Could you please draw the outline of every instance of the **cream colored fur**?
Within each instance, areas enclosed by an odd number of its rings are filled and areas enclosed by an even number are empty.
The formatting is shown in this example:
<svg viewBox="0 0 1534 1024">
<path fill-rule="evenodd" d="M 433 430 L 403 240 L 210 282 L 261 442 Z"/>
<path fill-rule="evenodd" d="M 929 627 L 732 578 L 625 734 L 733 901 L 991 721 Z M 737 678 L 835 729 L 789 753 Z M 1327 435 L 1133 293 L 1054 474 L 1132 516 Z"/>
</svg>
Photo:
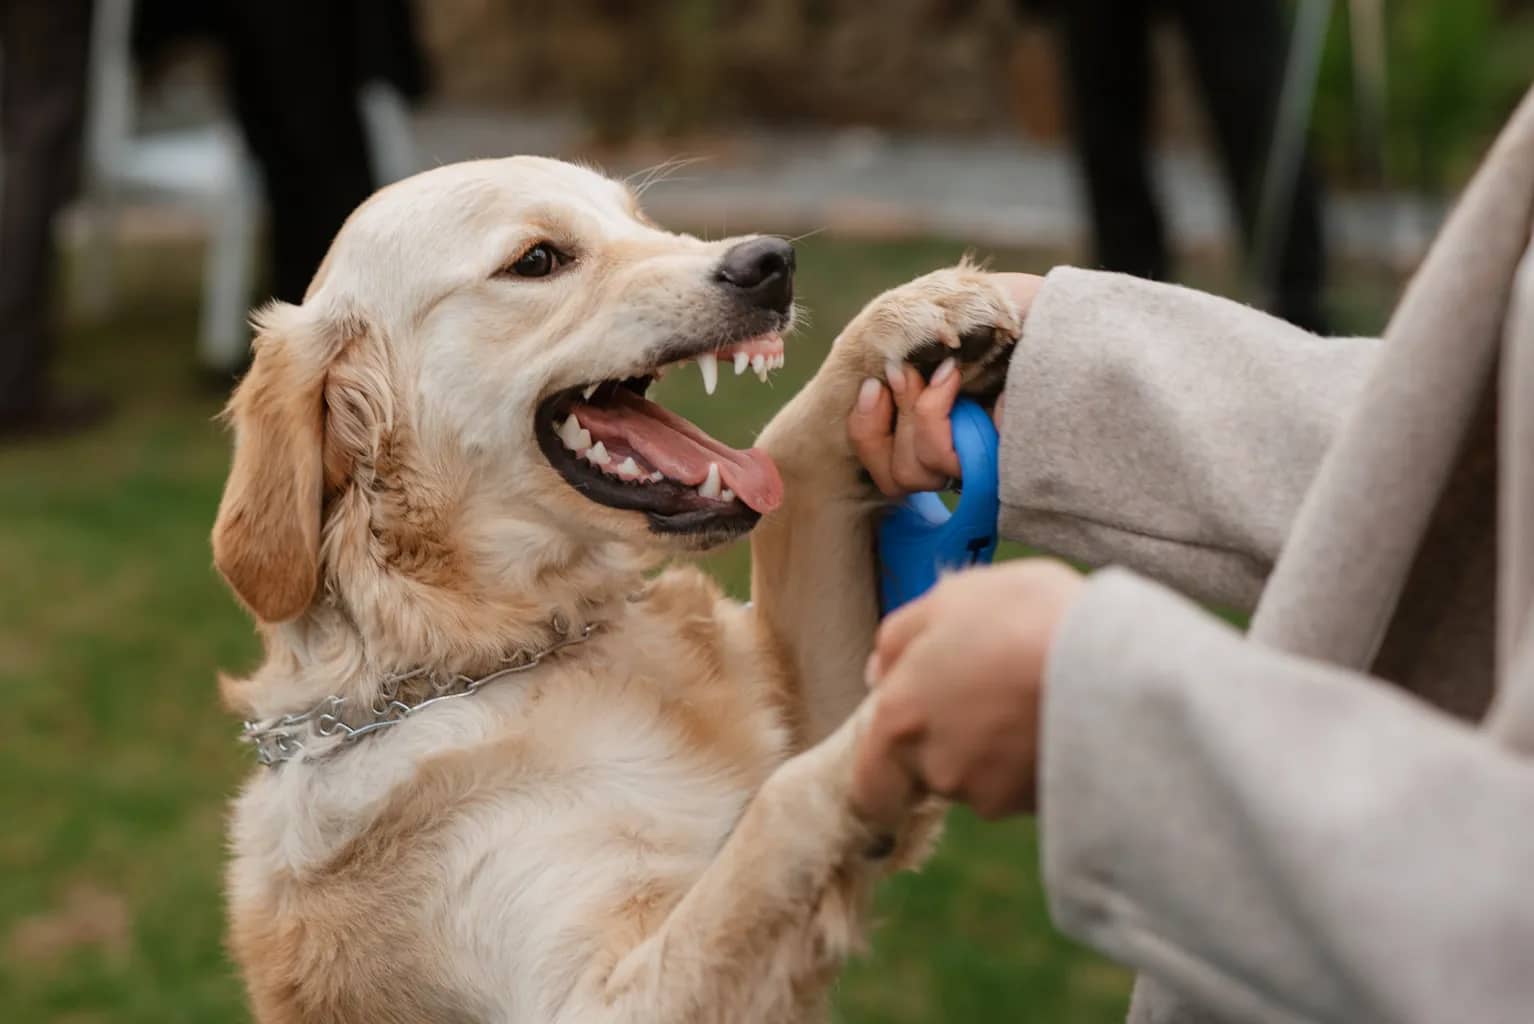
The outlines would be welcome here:
<svg viewBox="0 0 1534 1024">
<path fill-rule="evenodd" d="M 368 701 L 387 673 L 418 666 L 479 675 L 510 649 L 547 643 L 551 615 L 600 626 L 592 638 L 525 675 L 431 710 L 367 740 L 254 773 L 234 807 L 228 880 L 232 945 L 259 1021 L 802 1022 L 822 1016 L 831 979 L 862 934 L 866 896 L 877 877 L 922 856 L 941 811 L 922 804 L 899 827 L 893 856 L 878 857 L 882 830 L 858 818 L 847 796 L 864 660 L 875 623 L 871 530 L 875 494 L 860 475 L 841 426 L 861 380 L 934 339 L 995 326 L 1003 343 L 1017 336 L 1017 313 L 1000 292 L 968 268 L 941 271 L 881 296 L 841 335 L 823 369 L 762 436 L 785 478 L 786 502 L 754 531 L 753 606 L 728 601 L 693 567 L 647 575 L 676 546 L 649 531 L 642 515 L 599 506 L 574 490 L 546 463 L 532 436 L 534 406 L 554 390 L 633 372 L 668 337 L 708 338 L 720 306 L 712 271 L 727 244 L 668 233 L 645 221 L 625 187 L 570 164 L 523 158 L 442 167 L 379 192 L 343 228 L 302 306 L 274 306 L 260 315 L 254 367 L 230 405 L 236 452 L 214 536 L 215 561 L 261 624 L 267 658 L 250 678 L 225 681 L 226 699 L 247 718 L 296 712 L 333 693 Z M 578 255 L 573 267 L 546 280 L 506 279 L 495 272 L 540 238 Z"/>
</svg>

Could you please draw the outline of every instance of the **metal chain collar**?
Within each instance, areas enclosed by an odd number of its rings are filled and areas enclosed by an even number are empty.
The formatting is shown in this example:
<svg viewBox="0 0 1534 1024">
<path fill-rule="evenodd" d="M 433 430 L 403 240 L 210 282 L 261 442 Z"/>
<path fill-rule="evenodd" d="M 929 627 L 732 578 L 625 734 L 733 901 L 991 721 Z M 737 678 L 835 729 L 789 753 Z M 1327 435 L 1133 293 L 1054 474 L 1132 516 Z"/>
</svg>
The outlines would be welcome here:
<svg viewBox="0 0 1534 1024">
<path fill-rule="evenodd" d="M 589 622 L 572 636 L 567 621 L 558 616 L 550 623 L 557 637 L 550 646 L 539 649 L 522 649 L 502 658 L 503 667 L 477 679 L 460 674 L 441 674 L 425 669 L 415 669 L 385 678 L 378 685 L 378 695 L 355 725 L 342 718 L 346 710 L 359 702 L 341 695 L 330 695 L 305 711 L 262 720 L 244 721 L 240 741 L 254 745 L 258 761 L 264 766 L 275 766 L 299 756 L 305 749 L 304 737 L 338 740 L 326 753 L 331 753 L 350 742 L 398 724 L 429 707 L 475 694 L 492 683 L 533 669 L 550 656 L 566 648 L 586 642 L 598 626 Z M 427 695 L 413 704 L 399 698 L 401 686 L 418 679 L 427 680 Z"/>
</svg>

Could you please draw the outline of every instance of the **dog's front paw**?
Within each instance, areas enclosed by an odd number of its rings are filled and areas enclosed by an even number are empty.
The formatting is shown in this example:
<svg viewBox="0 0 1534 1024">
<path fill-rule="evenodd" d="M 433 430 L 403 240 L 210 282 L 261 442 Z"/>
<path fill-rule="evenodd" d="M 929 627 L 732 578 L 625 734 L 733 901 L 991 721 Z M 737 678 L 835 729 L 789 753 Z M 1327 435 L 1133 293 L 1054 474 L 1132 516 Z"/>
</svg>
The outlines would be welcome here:
<svg viewBox="0 0 1534 1024">
<path fill-rule="evenodd" d="M 876 701 L 869 697 L 863 701 L 840 727 L 807 754 L 818 763 L 817 775 L 829 782 L 836 795 L 836 804 L 842 809 L 855 849 L 848 851 L 854 858 L 878 867 L 880 873 L 918 867 L 936 845 L 948 807 L 947 801 L 913 791 L 897 821 L 871 820 L 860 811 L 852 796 L 854 767 L 861 742 L 872 721 Z"/>
<path fill-rule="evenodd" d="M 932 272 L 882 294 L 871 302 L 838 338 L 833 355 L 852 364 L 860 376 L 882 376 L 889 361 L 910 364 L 927 380 L 944 359 L 955 357 L 958 361 L 965 393 L 992 398 L 1003 388 L 1009 355 L 1021 332 L 1021 316 L 1016 302 L 993 276 L 967 264 Z"/>
</svg>

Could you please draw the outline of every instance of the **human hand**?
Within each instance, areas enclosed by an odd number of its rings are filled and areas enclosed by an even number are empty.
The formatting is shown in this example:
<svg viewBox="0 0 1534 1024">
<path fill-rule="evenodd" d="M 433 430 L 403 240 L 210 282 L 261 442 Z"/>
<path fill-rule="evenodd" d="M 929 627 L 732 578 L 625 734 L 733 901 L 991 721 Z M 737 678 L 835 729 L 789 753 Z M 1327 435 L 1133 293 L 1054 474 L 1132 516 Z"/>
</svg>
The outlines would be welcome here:
<svg viewBox="0 0 1534 1024">
<path fill-rule="evenodd" d="M 864 381 L 847 424 L 849 437 L 859 458 L 882 493 L 891 498 L 914 492 L 942 489 L 946 482 L 961 475 L 958 458 L 953 446 L 949 417 L 961 383 L 955 362 L 951 359 L 944 361 L 926 383 L 913 367 L 892 362 L 886 369 L 886 381 L 871 377 Z M 1030 274 L 1006 273 L 991 275 L 1009 291 L 1023 319 L 1044 278 Z M 999 424 L 1003 405 L 999 398 L 993 415 Z"/>
<path fill-rule="evenodd" d="M 873 821 L 894 821 L 913 798 L 927 791 L 966 803 L 987 819 L 1036 809 L 1038 731 L 1044 670 L 1056 630 L 1086 581 L 1062 562 L 1031 558 L 945 577 L 929 594 L 892 614 L 880 627 L 867 672 L 876 705 L 860 744 L 854 770 L 853 799 L 860 812 Z"/>
</svg>

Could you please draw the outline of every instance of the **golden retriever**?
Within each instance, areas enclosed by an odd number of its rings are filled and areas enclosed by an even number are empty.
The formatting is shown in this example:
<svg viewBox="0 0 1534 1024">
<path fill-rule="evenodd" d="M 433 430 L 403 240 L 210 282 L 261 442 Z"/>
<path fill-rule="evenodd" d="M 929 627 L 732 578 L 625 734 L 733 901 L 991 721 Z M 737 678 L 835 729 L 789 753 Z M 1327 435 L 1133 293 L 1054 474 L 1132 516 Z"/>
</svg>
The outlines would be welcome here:
<svg viewBox="0 0 1534 1024">
<path fill-rule="evenodd" d="M 228 406 L 236 445 L 213 536 L 216 565 L 260 624 L 266 660 L 250 677 L 223 683 L 264 760 L 233 806 L 228 890 L 232 947 L 261 1022 L 799 1022 L 822 1018 L 833 975 L 860 939 L 867 895 L 877 877 L 922 855 L 941 810 L 922 803 L 891 830 L 861 819 L 847 793 L 864 664 L 877 618 L 872 540 L 877 495 L 855 461 L 843 425 L 860 383 L 894 359 L 925 363 L 958 348 L 968 390 L 995 393 L 1020 321 L 1002 290 L 967 265 L 939 271 L 879 297 L 840 335 L 824 365 L 747 452 L 731 449 L 643 396 L 659 371 L 693 361 L 710 392 L 718 372 L 767 374 L 781 362 L 792 317 L 793 249 L 774 237 L 705 241 L 656 227 L 623 184 L 557 160 L 517 158 L 442 166 L 377 193 L 343 226 L 301 306 L 274 304 L 258 314 L 253 366 Z M 715 547 L 753 531 L 753 603 L 731 602 L 695 567 L 651 573 L 666 555 Z"/>
</svg>

